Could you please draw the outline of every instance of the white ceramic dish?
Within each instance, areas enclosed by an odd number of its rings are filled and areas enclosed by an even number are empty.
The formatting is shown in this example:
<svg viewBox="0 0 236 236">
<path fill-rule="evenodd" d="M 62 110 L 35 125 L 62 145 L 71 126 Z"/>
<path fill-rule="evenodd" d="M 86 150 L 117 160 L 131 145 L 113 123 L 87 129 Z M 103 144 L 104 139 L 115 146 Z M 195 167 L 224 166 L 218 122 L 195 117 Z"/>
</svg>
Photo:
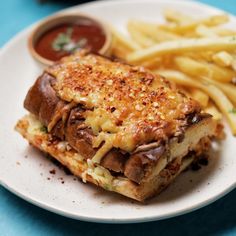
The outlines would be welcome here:
<svg viewBox="0 0 236 236">
<path fill-rule="evenodd" d="M 0 155 L 0 179 L 3 186 L 20 197 L 36 205 L 56 213 L 69 217 L 86 221 L 115 223 L 142 222 L 162 219 L 185 213 L 209 204 L 234 188 L 236 184 L 236 140 L 227 129 L 227 138 L 221 145 L 218 151 L 214 155 L 209 165 L 197 172 L 185 172 L 165 191 L 160 195 L 146 204 L 139 204 L 116 194 L 110 193 L 90 185 L 85 185 L 72 176 L 68 176 L 40 153 L 28 145 L 26 141 L 17 133 L 13 129 L 17 119 L 26 113 L 22 104 L 27 91 L 42 70 L 30 55 L 27 48 L 27 38 L 31 31 L 32 26 L 11 40 L 2 50 L 0 54 L 0 92 L 1 96 L 0 103 L 1 109 L 0 124 L 0 144 L 1 148 Z M 166 0 L 161 1 L 149 0 L 129 0 L 127 1 L 113 1 L 97 2 L 79 6 L 66 10 L 72 12 L 81 11 L 95 16 L 113 24 L 123 31 L 125 22 L 130 18 L 142 19 L 150 21 L 162 21 L 161 13 L 164 8 L 171 7 L 195 16 L 203 17 L 209 15 L 220 13 L 222 11 L 194 2 Z M 236 19 L 232 17 L 230 26 L 236 25 Z M 48 173 L 51 169 L 56 169 L 56 175 Z"/>
</svg>

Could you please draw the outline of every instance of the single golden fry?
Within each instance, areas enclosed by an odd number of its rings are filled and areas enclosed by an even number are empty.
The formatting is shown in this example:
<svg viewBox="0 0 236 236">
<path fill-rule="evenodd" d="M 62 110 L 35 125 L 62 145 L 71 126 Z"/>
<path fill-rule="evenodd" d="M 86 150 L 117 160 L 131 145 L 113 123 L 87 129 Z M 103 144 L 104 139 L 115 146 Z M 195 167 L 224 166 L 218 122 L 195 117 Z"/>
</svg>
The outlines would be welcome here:
<svg viewBox="0 0 236 236">
<path fill-rule="evenodd" d="M 204 19 L 187 22 L 185 22 L 185 24 L 180 25 L 168 24 L 159 26 L 163 29 L 180 34 L 183 34 L 189 31 L 194 30 L 197 26 L 202 24 L 208 26 L 216 26 L 221 24 L 226 23 L 229 21 L 229 17 L 226 15 L 213 15 L 215 16 L 211 16 Z"/>
<path fill-rule="evenodd" d="M 158 57 L 152 60 L 143 62 L 141 66 L 145 66 L 144 67 L 149 69 L 152 70 L 157 69 L 160 65 L 164 65 L 164 58 L 160 57 Z"/>
<path fill-rule="evenodd" d="M 112 29 L 112 33 L 114 38 L 117 40 L 117 44 L 119 43 L 131 50 L 133 51 L 141 49 L 141 48 L 138 44 L 127 37 L 120 32 L 113 28 Z"/>
<path fill-rule="evenodd" d="M 233 70 L 236 71 L 236 56 L 234 54 L 233 56 L 233 60 L 231 65 Z"/>
<path fill-rule="evenodd" d="M 131 52 L 133 51 L 131 49 L 126 47 L 124 44 L 120 43 L 118 39 L 115 37 L 113 37 L 112 42 L 111 48 L 110 51 L 110 55 L 114 57 L 120 58 L 124 58 Z"/>
<path fill-rule="evenodd" d="M 214 117 L 212 118 L 218 121 L 222 120 L 222 113 L 220 113 L 216 106 L 211 102 L 209 102 L 209 103 L 205 109 L 204 110 L 205 112 L 210 114 Z"/>
<path fill-rule="evenodd" d="M 209 97 L 206 93 L 201 90 L 194 88 L 189 88 L 189 93 L 192 98 L 199 102 L 202 107 L 203 108 L 207 107 L 209 101 Z"/>
<path fill-rule="evenodd" d="M 227 23 L 229 20 L 229 16 L 225 14 L 221 14 L 223 15 L 216 15 L 208 17 L 199 21 L 203 22 L 201 23 L 207 26 L 217 26 L 221 24 Z"/>
<path fill-rule="evenodd" d="M 185 24 L 183 23 L 194 21 L 194 19 L 192 17 L 185 14 L 181 12 L 173 10 L 174 9 L 165 9 L 163 13 L 165 18 L 167 21 L 172 22 L 179 24 Z"/>
<path fill-rule="evenodd" d="M 136 24 L 135 24 L 131 21 L 129 21 L 127 27 L 129 33 L 134 42 L 140 46 L 141 47 L 146 47 L 144 48 L 149 47 L 155 45 L 155 41 L 153 40 L 147 36 L 137 28 Z"/>
<path fill-rule="evenodd" d="M 209 51 L 201 51 L 197 53 L 195 52 L 189 52 L 181 54 L 182 56 L 187 57 L 193 59 L 197 61 L 201 61 L 210 62 L 212 63 L 213 62 L 212 57 L 214 56 L 215 52 Z"/>
<path fill-rule="evenodd" d="M 232 50 L 236 50 L 236 37 L 234 36 L 230 36 L 228 37 L 220 37 L 213 40 L 210 38 L 190 39 L 180 40 L 165 42 L 152 46 L 152 47 L 136 51 L 127 56 L 127 61 L 130 62 L 136 62 L 140 61 L 149 60 L 157 56 L 168 54 L 181 53 L 187 52 L 202 51 L 206 50 L 211 51 Z"/>
<path fill-rule="evenodd" d="M 201 24 L 197 26 L 195 30 L 196 35 L 202 37 L 208 37 L 210 38 L 219 37 L 217 33 L 212 30 L 211 29 L 211 28 L 206 26 L 202 24 Z"/>
<path fill-rule="evenodd" d="M 111 55 L 115 57 L 123 59 L 124 58 L 127 56 L 128 51 L 125 47 L 119 46 L 114 46 L 111 50 Z"/>
<path fill-rule="evenodd" d="M 212 84 L 216 86 L 223 91 L 226 95 L 234 104 L 236 107 L 236 86 L 233 85 L 228 83 L 224 83 L 213 80 L 207 79 L 209 78 L 204 78 L 204 81 L 208 81 L 207 82 Z"/>
<path fill-rule="evenodd" d="M 231 56 L 228 52 L 224 51 L 220 51 L 222 52 L 219 52 L 213 55 L 212 60 L 213 58 L 213 60 L 216 64 L 224 67 L 228 67 L 232 65 L 234 59 L 232 55 Z"/>
<path fill-rule="evenodd" d="M 148 37 L 155 42 L 159 42 L 175 40 L 180 39 L 182 37 L 176 34 L 159 28 L 156 24 L 139 21 L 134 20 L 130 20 L 128 24 L 133 25 L 133 27 L 134 27 Z"/>
<path fill-rule="evenodd" d="M 226 36 L 236 36 L 236 31 L 233 31 L 229 29 L 222 28 L 217 26 L 213 27 L 211 27 L 204 25 L 201 24 L 197 26 L 195 30 L 196 35 L 202 37 L 214 37 L 221 36 L 219 37 Z"/>
<path fill-rule="evenodd" d="M 231 70 L 227 68 L 223 68 L 211 63 L 197 61 L 187 57 L 178 56 L 174 60 L 179 70 L 189 75 L 197 77 L 203 77 L 201 76 L 207 77 L 211 79 L 223 82 L 230 82 L 236 74 Z"/>
<path fill-rule="evenodd" d="M 209 73 L 208 67 L 203 65 L 199 62 L 195 60 L 188 57 L 180 56 L 179 56 L 174 59 L 175 63 L 178 68 L 178 69 L 187 74 L 193 76 L 207 76 Z"/>
<path fill-rule="evenodd" d="M 162 75 L 178 84 L 186 86 L 188 86 L 196 88 L 201 89 L 206 93 L 208 94 L 218 107 L 225 116 L 227 119 L 232 131 L 233 135 L 236 135 L 236 116 L 235 109 L 233 105 L 224 93 L 218 88 L 214 85 L 205 81 L 203 83 L 189 77 L 183 73 L 173 70 L 158 70 L 157 73 Z"/>
<path fill-rule="evenodd" d="M 221 36 L 236 36 L 236 31 L 234 31 L 230 29 L 222 28 L 217 26 L 215 27 L 208 28 L 210 29 L 218 35 Z"/>
<path fill-rule="evenodd" d="M 231 67 L 236 73 L 236 55 L 234 54 L 230 54 L 229 52 L 223 51 L 218 53 L 217 53 L 212 56 L 213 61 L 217 64 L 225 67 Z"/>
</svg>

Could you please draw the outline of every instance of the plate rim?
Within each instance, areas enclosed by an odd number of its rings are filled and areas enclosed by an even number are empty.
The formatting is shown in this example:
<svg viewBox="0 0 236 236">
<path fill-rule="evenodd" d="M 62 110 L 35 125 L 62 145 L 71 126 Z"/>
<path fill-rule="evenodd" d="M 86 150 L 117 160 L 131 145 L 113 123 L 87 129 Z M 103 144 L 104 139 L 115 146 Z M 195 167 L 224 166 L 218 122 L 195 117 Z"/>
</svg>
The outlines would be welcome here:
<svg viewBox="0 0 236 236">
<path fill-rule="evenodd" d="M 55 207 L 47 203 L 46 202 L 26 194 L 18 189 L 11 186 L 7 184 L 7 180 L 4 181 L 0 175 L 0 185 L 15 195 L 28 202 L 34 205 L 44 209 L 62 216 L 77 220 L 89 222 L 104 223 L 137 223 L 155 221 L 164 219 L 171 218 L 192 212 L 212 203 L 224 196 L 234 189 L 236 188 L 236 181 L 232 183 L 225 189 L 224 189 L 217 194 L 203 201 L 191 206 L 171 213 L 167 213 L 160 215 L 156 215 L 146 216 L 142 218 L 141 216 L 137 217 L 127 218 L 123 217 L 118 218 L 98 217 L 86 216 L 86 214 L 78 215 L 65 210 L 59 207 Z M 85 3 L 66 8 L 62 10 L 58 11 L 31 24 L 24 29 L 19 32 L 14 36 L 6 43 L 2 47 L 0 51 L 0 59 L 4 54 L 4 53 L 22 37 L 35 27 L 36 25 L 52 16 L 77 9 L 78 9 L 95 5 L 110 5 L 121 4 L 127 2 L 134 2 L 133 0 L 99 0 L 101 1 Z M 220 12 L 225 13 L 236 20 L 236 16 L 232 15 L 232 14 L 220 9 L 201 2 L 183 0 L 179 0 L 174 2 L 175 4 L 184 5 L 188 4 L 191 5 L 197 5 L 201 7 Z M 173 3 L 173 0 L 135 0 L 135 2 L 139 2 L 141 3 L 145 2 L 146 4 L 151 3 Z"/>
<path fill-rule="evenodd" d="M 223 190 L 216 196 L 214 196 L 204 201 L 182 210 L 181 209 L 170 214 L 170 213 L 163 214 L 162 216 L 150 216 L 142 218 L 143 217 L 129 218 L 121 218 L 95 217 L 87 216 L 84 214 L 79 216 L 76 214 L 71 213 L 62 209 L 62 208 L 55 207 L 42 201 L 36 199 L 18 191 L 0 180 L 0 185 L 15 195 L 19 197 L 29 203 L 40 208 L 56 214 L 62 216 L 66 217 L 71 219 L 84 221 L 87 222 L 100 223 L 117 224 L 142 223 L 156 221 L 172 218 L 186 214 L 195 211 L 211 204 L 223 197 L 236 188 L 236 184 L 233 183 L 232 185 L 225 190 Z"/>
</svg>

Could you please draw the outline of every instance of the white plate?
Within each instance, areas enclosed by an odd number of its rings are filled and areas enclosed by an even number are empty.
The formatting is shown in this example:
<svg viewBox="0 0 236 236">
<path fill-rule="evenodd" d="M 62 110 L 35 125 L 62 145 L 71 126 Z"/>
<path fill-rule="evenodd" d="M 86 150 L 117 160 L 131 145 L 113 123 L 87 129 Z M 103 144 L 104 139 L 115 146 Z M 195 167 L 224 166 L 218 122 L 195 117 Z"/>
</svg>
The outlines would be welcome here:
<svg viewBox="0 0 236 236">
<path fill-rule="evenodd" d="M 160 195 L 146 204 L 142 205 L 118 195 L 104 191 L 89 184 L 85 185 L 71 176 L 67 176 L 63 171 L 59 169 L 39 152 L 28 145 L 26 141 L 17 133 L 13 129 L 17 120 L 26 113 L 22 104 L 27 91 L 41 71 L 40 67 L 31 57 L 28 52 L 26 42 L 32 26 L 11 40 L 2 50 L 0 56 L 0 92 L 1 96 L 0 103 L 1 111 L 0 144 L 1 148 L 0 157 L 0 176 L 1 184 L 15 194 L 34 204 L 51 211 L 65 216 L 86 221 L 120 223 L 152 221 L 174 216 L 188 212 L 210 203 L 233 189 L 236 184 L 236 139 L 232 137 L 228 129 L 227 139 L 222 143 L 218 152 L 214 155 L 209 165 L 197 172 L 185 172 L 165 191 Z M 131 0 L 129 1 L 115 1 L 91 3 L 72 8 L 66 11 L 82 11 L 98 17 L 124 30 L 124 24 L 128 19 L 133 18 L 157 22 L 162 20 L 161 13 L 163 9 L 170 7 L 187 13 L 194 16 L 199 17 L 220 13 L 222 11 L 194 2 L 177 1 Z M 53 168 L 57 169 L 55 175 L 48 173 Z M 231 27 L 236 24 L 236 19 L 232 17 Z"/>
</svg>

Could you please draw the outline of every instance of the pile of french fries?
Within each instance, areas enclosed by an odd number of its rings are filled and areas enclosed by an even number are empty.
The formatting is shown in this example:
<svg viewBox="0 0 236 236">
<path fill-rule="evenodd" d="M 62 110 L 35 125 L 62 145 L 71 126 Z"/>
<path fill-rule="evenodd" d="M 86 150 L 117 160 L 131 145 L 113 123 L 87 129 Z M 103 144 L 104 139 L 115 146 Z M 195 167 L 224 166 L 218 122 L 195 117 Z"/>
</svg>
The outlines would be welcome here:
<svg viewBox="0 0 236 236">
<path fill-rule="evenodd" d="M 229 21 L 229 16 L 225 15 L 216 15 L 207 17 L 199 20 L 190 16 L 174 10 L 169 9 L 164 11 L 165 24 L 150 23 L 136 20 L 129 20 L 127 24 L 127 30 L 130 35 L 125 35 L 113 28 L 113 43 L 112 52 L 113 56 L 120 58 L 131 64 L 137 65 L 141 65 L 175 82 L 179 88 L 183 90 L 186 94 L 198 101 L 204 110 L 213 115 L 213 118 L 219 121 L 224 117 L 226 118 L 233 134 L 236 135 L 236 32 L 221 26 Z"/>
</svg>

